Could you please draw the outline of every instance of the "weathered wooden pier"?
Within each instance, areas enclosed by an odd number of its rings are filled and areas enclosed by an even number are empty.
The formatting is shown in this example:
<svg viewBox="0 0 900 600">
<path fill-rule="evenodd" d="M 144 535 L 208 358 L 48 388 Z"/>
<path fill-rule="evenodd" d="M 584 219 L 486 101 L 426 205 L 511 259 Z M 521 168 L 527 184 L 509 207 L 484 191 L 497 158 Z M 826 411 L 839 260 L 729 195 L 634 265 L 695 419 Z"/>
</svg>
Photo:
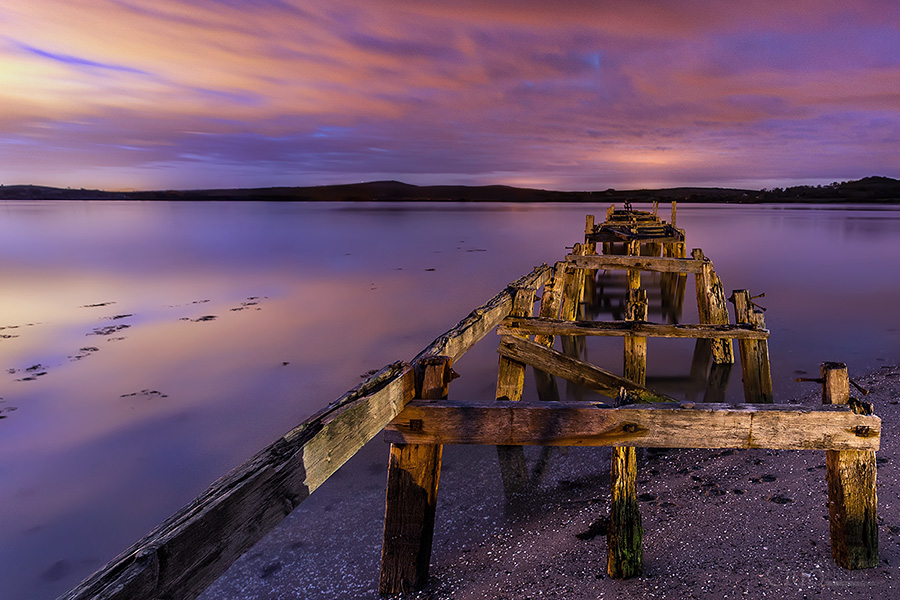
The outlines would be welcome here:
<svg viewBox="0 0 900 600">
<path fill-rule="evenodd" d="M 390 443 L 380 589 L 387 595 L 422 588 L 428 577 L 443 444 L 496 444 L 504 491 L 511 502 L 528 490 L 529 475 L 522 446 L 612 446 L 610 522 L 606 571 L 614 579 L 641 575 L 643 532 L 635 488 L 638 447 L 811 449 L 825 451 L 832 555 L 837 564 L 850 570 L 878 566 L 875 476 L 881 423 L 869 404 L 850 398 L 846 367 L 836 362 L 821 365 L 822 407 L 774 404 L 764 317 L 747 289 L 730 294 L 735 318 L 731 321 L 723 286 L 710 261 L 699 248 L 686 257 L 684 233 L 675 226 L 675 204 L 668 224 L 652 212 L 610 209 L 603 224 L 587 216 L 584 239 L 552 267 L 542 265 L 513 283 L 437 339 L 411 361 L 392 363 L 214 483 L 208 490 L 114 560 L 65 595 L 63 599 L 185 599 L 194 598 L 381 430 Z M 647 343 L 652 338 L 693 338 L 695 346 L 689 382 L 702 384 L 703 402 L 681 401 L 648 387 L 646 375 Z M 497 386 L 494 398 L 448 399 L 455 361 L 495 328 L 500 337 Z M 583 359 L 586 336 L 623 337 L 623 376 Z M 604 321 L 585 318 L 609 302 L 597 282 L 612 272 L 624 272 L 623 319 Z M 648 322 L 646 273 L 660 273 L 660 298 L 668 323 Z M 733 340 L 737 340 L 745 403 L 722 403 L 735 356 Z M 695 279 L 699 323 L 678 324 L 688 275 Z M 594 395 L 561 398 L 557 379 L 594 391 Z M 523 400 L 525 369 L 533 367 L 537 400 Z"/>
</svg>

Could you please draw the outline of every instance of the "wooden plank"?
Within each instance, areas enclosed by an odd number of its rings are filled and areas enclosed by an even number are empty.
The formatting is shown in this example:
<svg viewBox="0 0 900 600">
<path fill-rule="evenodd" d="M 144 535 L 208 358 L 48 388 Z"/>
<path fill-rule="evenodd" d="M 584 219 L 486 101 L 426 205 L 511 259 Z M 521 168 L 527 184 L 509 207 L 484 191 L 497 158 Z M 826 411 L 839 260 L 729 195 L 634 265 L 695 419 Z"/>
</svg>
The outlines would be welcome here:
<svg viewBox="0 0 900 600">
<path fill-rule="evenodd" d="M 470 348 L 494 328 L 502 319 L 508 315 L 512 307 L 515 290 L 522 288 L 537 289 L 549 280 L 552 270 L 547 264 L 536 268 L 530 273 L 513 282 L 483 305 L 474 310 L 454 327 L 437 338 L 413 359 L 412 364 L 417 365 L 421 358 L 432 356 L 447 356 L 455 362 Z"/>
<path fill-rule="evenodd" d="M 433 536 L 438 486 L 441 468 L 442 445 L 391 444 L 388 469 L 379 592 L 383 594 L 391 594 L 422 589 L 428 578 Z M 447 397 L 449 383 L 452 378 L 451 361 L 446 357 L 435 357 L 424 365 L 424 378 L 421 397 L 425 399 L 442 399 Z"/>
<path fill-rule="evenodd" d="M 603 270 L 619 270 L 636 269 L 644 271 L 671 273 L 699 273 L 703 267 L 703 262 L 694 259 L 663 257 L 652 257 L 613 255 L 592 255 L 582 256 L 574 254 L 568 254 L 565 259 L 570 263 L 579 268 Z"/>
<path fill-rule="evenodd" d="M 832 555 L 837 564 L 847 569 L 875 568 L 879 565 L 876 482 L 877 478 L 875 454 L 874 448 L 862 450 L 828 450 L 826 457 L 829 514 Z M 821 365 L 823 384 L 823 403 L 830 405 L 844 405 L 849 402 L 849 381 L 846 364 L 829 362 Z"/>
<path fill-rule="evenodd" d="M 235 560 L 268 532 L 390 421 L 414 395 L 413 369 L 404 363 L 393 363 L 211 485 L 206 491 L 126 551 L 63 596 L 64 600 L 100 599 L 111 600 L 137 600 L 163 598 L 178 600 L 195 598 Z"/>
<path fill-rule="evenodd" d="M 504 319 L 497 328 L 498 335 L 519 335 L 536 334 L 540 335 L 597 336 L 619 337 L 632 336 L 656 338 L 695 338 L 712 339 L 716 338 L 752 340 L 767 339 L 771 333 L 766 329 L 748 324 L 686 324 L 672 325 L 641 322 L 615 321 L 568 321 L 538 317 L 509 317 Z"/>
<path fill-rule="evenodd" d="M 408 404 L 402 413 L 387 426 L 385 436 L 391 442 L 404 443 L 550 445 L 561 446 L 622 446 L 678 448 L 753 448 L 811 450 L 877 450 L 880 443 L 881 420 L 877 416 L 855 414 L 846 407 L 826 406 L 815 408 L 780 405 L 749 405 L 682 403 L 632 405 L 616 408 L 589 402 L 563 401 L 558 403 L 473 401 L 416 401 Z"/>
<path fill-rule="evenodd" d="M 596 366 L 565 355 L 552 349 L 546 348 L 531 341 L 503 335 L 497 351 L 502 355 L 532 366 L 612 398 L 617 398 L 622 388 L 636 402 L 676 402 L 674 398 L 655 392 Z"/>
</svg>

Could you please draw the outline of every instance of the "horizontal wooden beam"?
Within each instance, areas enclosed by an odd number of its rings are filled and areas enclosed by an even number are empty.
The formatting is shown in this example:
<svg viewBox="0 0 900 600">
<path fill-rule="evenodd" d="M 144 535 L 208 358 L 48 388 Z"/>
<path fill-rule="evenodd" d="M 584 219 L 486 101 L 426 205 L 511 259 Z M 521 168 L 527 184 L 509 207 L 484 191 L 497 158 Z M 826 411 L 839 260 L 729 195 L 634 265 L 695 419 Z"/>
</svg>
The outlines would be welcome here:
<svg viewBox="0 0 900 600">
<path fill-rule="evenodd" d="M 700 273 L 706 261 L 682 258 L 668 258 L 615 255 L 590 255 L 582 256 L 570 254 L 566 256 L 566 261 L 573 264 L 578 268 L 604 270 L 616 269 L 620 270 L 633 269 L 645 271 L 680 273 Z"/>
<path fill-rule="evenodd" d="M 782 405 L 747 405 L 676 403 L 668 404 L 634 405 L 617 408 L 583 402 L 496 402 L 424 401 L 414 400 L 386 428 L 386 439 L 396 443 L 425 444 L 473 444 L 660 447 L 671 448 L 745 448 L 843 450 L 878 450 L 880 442 L 881 419 L 873 415 L 860 415 L 842 407 L 801 408 Z"/>
<path fill-rule="evenodd" d="M 603 322 L 593 321 L 568 321 L 553 319 L 530 317 L 509 317 L 503 320 L 498 329 L 500 335 L 527 334 L 585 336 L 607 336 L 622 337 L 626 336 L 668 338 L 739 339 L 767 339 L 770 331 L 745 324 L 733 325 L 698 324 L 685 324 L 675 325 L 622 321 Z"/>
<path fill-rule="evenodd" d="M 616 398 L 624 387 L 628 403 L 665 402 L 675 402 L 675 399 L 649 389 L 594 365 L 575 359 L 531 341 L 510 336 L 502 336 L 498 351 L 501 355 L 596 391 L 608 397 Z"/>
</svg>

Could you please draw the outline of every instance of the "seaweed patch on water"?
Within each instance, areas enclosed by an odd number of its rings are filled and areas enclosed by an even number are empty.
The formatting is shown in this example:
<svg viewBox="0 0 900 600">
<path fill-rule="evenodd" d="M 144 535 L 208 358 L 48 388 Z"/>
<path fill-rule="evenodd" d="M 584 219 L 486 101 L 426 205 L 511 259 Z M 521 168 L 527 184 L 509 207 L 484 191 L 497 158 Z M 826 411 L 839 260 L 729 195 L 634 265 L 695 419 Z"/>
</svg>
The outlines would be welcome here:
<svg viewBox="0 0 900 600">
<path fill-rule="evenodd" d="M 110 320 L 118 320 L 133 317 L 136 315 L 132 314 L 119 314 L 121 315 L 117 315 L 110 317 L 107 318 Z"/>
<path fill-rule="evenodd" d="M 94 353 L 99 351 L 99 347 L 90 346 L 79 348 L 79 353 L 68 357 L 71 361 L 75 361 L 80 360 Z"/>
<path fill-rule="evenodd" d="M 192 320 L 192 322 L 205 322 L 212 321 L 217 319 L 217 316 L 213 315 L 206 315 Z"/>
<path fill-rule="evenodd" d="M 96 308 L 109 306 L 117 303 L 113 301 L 107 301 L 109 302 L 104 302 L 92 304 L 83 305 L 78 308 Z"/>
<path fill-rule="evenodd" d="M 139 392 L 135 392 L 121 395 L 120 398 L 138 397 L 147 398 L 166 398 L 169 396 L 157 390 L 145 389 Z"/>
<path fill-rule="evenodd" d="M 4 419 L 8 417 L 8 413 L 12 412 L 18 409 L 16 408 L 18 407 L 0 407 L 0 419 Z M 5 401 L 1 398 L 0 397 L 0 402 L 4 402 Z"/>
<path fill-rule="evenodd" d="M 239 311 L 247 310 L 255 306 L 255 310 L 262 310 L 259 306 L 261 302 L 261 298 L 257 296 L 247 297 L 246 301 L 242 302 L 240 306 L 229 309 L 234 312 Z"/>
<path fill-rule="evenodd" d="M 120 324 L 116 325 L 112 325 L 98 328 L 94 328 L 91 333 L 85 335 L 96 335 L 105 336 L 110 335 L 117 332 L 130 327 L 130 325 L 126 324 Z"/>
<path fill-rule="evenodd" d="M 39 363 L 24 369 L 24 372 L 29 374 L 25 377 L 14 380 L 19 382 L 30 381 L 34 381 L 47 374 L 47 367 Z M 12 374 L 18 371 L 14 369 L 7 371 Z"/>
</svg>

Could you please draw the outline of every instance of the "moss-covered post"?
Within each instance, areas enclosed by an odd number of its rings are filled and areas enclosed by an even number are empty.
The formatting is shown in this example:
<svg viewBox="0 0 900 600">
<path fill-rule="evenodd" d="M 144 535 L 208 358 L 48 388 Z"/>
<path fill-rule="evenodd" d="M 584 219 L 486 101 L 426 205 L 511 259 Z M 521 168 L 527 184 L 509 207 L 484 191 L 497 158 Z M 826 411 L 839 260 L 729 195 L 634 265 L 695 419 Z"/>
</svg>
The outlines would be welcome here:
<svg viewBox="0 0 900 600">
<path fill-rule="evenodd" d="M 832 554 L 836 563 L 847 569 L 860 569 L 877 567 L 879 563 L 877 519 L 876 464 L 874 451 L 854 450 L 841 451 L 829 450 L 826 454 L 830 531 Z M 821 365 L 823 388 L 823 404 L 845 404 L 849 402 L 849 382 L 846 364 L 827 362 Z M 871 410 L 867 404 L 864 409 Z"/>
<path fill-rule="evenodd" d="M 607 574 L 612 578 L 628 578 L 638 576 L 642 573 L 642 543 L 643 531 L 639 505 L 636 491 L 637 455 L 635 447 L 614 447 L 612 451 L 611 472 L 611 502 L 608 541 Z M 625 339 L 625 355 L 624 374 L 626 378 L 643 386 L 646 380 L 646 338 L 628 335 Z M 629 300 L 627 319 L 633 321 L 645 321 L 647 317 L 647 296 L 645 290 L 629 290 Z"/>
</svg>

